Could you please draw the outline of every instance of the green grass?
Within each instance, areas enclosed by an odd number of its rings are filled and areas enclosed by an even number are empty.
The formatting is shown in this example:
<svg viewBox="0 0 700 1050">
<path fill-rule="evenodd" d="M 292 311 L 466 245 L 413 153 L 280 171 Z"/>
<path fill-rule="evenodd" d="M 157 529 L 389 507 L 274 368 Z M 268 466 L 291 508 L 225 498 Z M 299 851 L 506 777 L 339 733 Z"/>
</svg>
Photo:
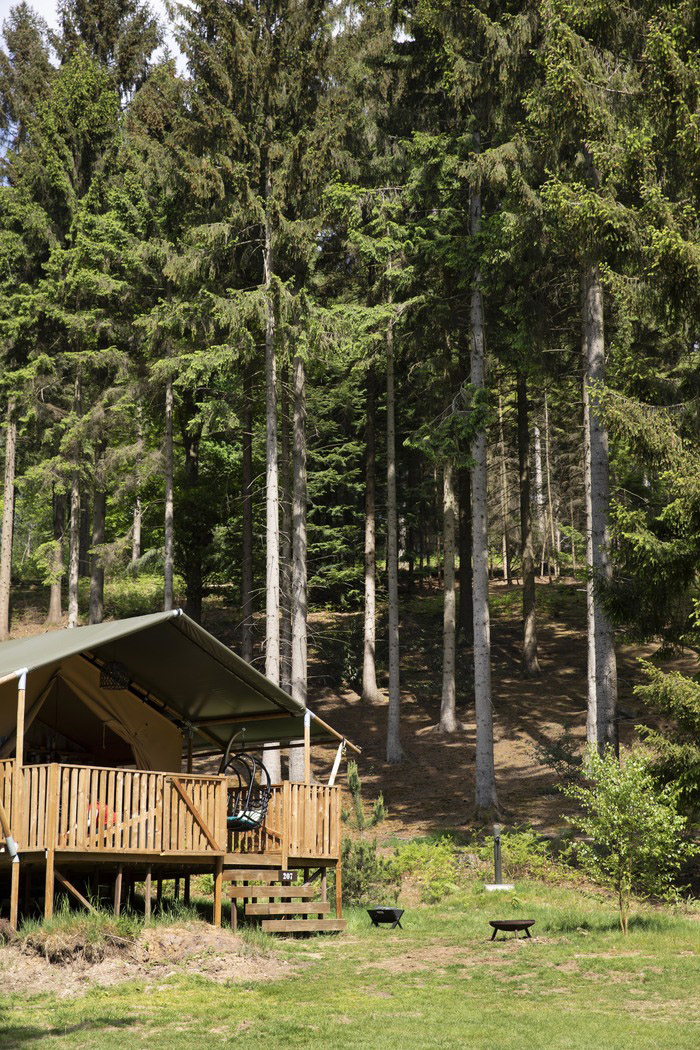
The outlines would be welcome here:
<svg viewBox="0 0 700 1050">
<path fill-rule="evenodd" d="M 634 918 L 628 938 L 619 936 L 614 906 L 596 894 L 532 883 L 517 885 L 517 897 L 486 895 L 478 883 L 447 903 L 407 910 L 404 931 L 373 930 L 364 912 L 350 911 L 347 936 L 275 943 L 261 935 L 253 938 L 258 949 L 269 944 L 296 965 L 292 976 L 269 983 L 217 985 L 200 978 L 177 976 L 156 984 L 132 982 L 109 989 L 90 988 L 83 997 L 66 1000 L 45 995 L 0 999 L 0 1039 L 3 1050 L 39 1044 L 43 1048 L 112 1048 L 148 1046 L 149 1050 L 216 1050 L 233 1047 L 275 1050 L 303 1047 L 391 1050 L 434 1047 L 507 1050 L 696 1050 L 700 1043 L 700 927 L 692 915 L 643 907 Z M 489 942 L 488 917 L 523 915 L 536 919 L 535 940 Z"/>
</svg>

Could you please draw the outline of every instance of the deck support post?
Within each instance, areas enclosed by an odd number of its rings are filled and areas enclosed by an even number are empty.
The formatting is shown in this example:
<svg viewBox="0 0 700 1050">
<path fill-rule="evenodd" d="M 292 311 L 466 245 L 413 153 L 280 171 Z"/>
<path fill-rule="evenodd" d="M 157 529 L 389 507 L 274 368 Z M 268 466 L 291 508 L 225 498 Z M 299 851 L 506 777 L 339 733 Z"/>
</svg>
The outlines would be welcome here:
<svg viewBox="0 0 700 1050">
<path fill-rule="evenodd" d="M 342 867 L 341 862 L 339 859 L 336 863 L 335 873 L 336 875 L 335 886 L 336 908 L 336 918 L 341 919 L 342 917 Z"/>
<path fill-rule="evenodd" d="M 19 857 L 14 857 L 11 867 L 10 915 L 10 926 L 12 930 L 16 932 L 18 928 L 19 902 L 20 876 L 20 866 Z"/>
<path fill-rule="evenodd" d="M 304 780 L 305 784 L 311 784 L 310 748 L 310 737 L 311 715 L 310 711 L 306 710 L 304 716 Z"/>
<path fill-rule="evenodd" d="M 183 902 L 186 907 L 189 907 L 191 894 L 190 877 L 189 875 L 185 875 L 183 881 L 184 887 L 183 898 Z"/>
<path fill-rule="evenodd" d="M 162 911 L 162 904 L 163 882 L 162 878 L 158 878 L 156 881 L 156 906 L 159 912 Z"/>
<path fill-rule="evenodd" d="M 214 876 L 214 894 L 213 917 L 213 924 L 216 928 L 221 926 L 222 906 L 222 893 L 224 857 L 216 857 Z"/>
<path fill-rule="evenodd" d="M 144 916 L 146 920 L 149 920 L 151 916 L 152 896 L 152 870 L 150 864 L 146 870 L 146 874 L 144 884 Z"/>
<path fill-rule="evenodd" d="M 54 906 L 55 878 L 55 854 L 53 849 L 47 849 L 46 854 L 45 887 L 44 912 L 44 919 L 45 921 L 51 918 L 53 914 Z"/>
<path fill-rule="evenodd" d="M 175 877 L 174 882 L 173 897 L 174 901 L 179 901 L 180 895 L 180 879 Z"/>
<path fill-rule="evenodd" d="M 121 902 L 123 878 L 123 865 L 119 864 L 117 868 L 117 872 L 115 877 L 114 894 L 114 916 L 118 918 L 121 910 Z"/>
<path fill-rule="evenodd" d="M 52 917 L 54 908 L 55 876 L 55 848 L 58 838 L 58 809 L 59 787 L 59 767 L 57 763 L 53 763 L 49 766 L 47 790 L 46 841 L 46 857 L 44 915 L 45 920 Z"/>
</svg>

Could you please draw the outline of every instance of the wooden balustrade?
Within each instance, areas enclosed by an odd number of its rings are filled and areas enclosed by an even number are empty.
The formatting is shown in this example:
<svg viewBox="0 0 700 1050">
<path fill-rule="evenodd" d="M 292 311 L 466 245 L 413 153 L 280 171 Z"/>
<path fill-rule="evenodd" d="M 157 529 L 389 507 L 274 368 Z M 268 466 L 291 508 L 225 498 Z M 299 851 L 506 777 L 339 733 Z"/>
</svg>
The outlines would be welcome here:
<svg viewBox="0 0 700 1050">
<path fill-rule="evenodd" d="M 236 853 L 281 856 L 286 864 L 286 858 L 338 859 L 340 852 L 340 788 L 287 782 L 273 786 L 264 826 L 246 831 L 228 832 L 226 821 L 228 782 L 227 777 L 169 773 L 62 764 L 31 765 L 23 767 L 23 802 L 19 827 L 14 826 L 13 788 L 14 760 L 0 760 L 0 796 L 20 849 L 107 853 L 204 854 Z"/>
</svg>

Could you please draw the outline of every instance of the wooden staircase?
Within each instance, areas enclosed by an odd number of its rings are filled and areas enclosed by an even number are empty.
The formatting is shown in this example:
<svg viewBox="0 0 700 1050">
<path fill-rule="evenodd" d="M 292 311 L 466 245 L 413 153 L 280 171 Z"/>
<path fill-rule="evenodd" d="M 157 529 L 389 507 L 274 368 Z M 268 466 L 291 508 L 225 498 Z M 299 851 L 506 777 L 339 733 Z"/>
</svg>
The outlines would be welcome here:
<svg viewBox="0 0 700 1050">
<path fill-rule="evenodd" d="M 237 902 L 243 901 L 245 916 L 260 924 L 262 931 L 277 934 L 311 933 L 318 932 L 343 932 L 348 925 L 345 920 L 330 916 L 330 905 L 325 899 L 325 870 L 320 884 L 316 884 L 315 878 L 302 884 L 289 884 L 282 870 L 242 869 L 225 869 L 223 875 L 224 881 L 230 884 L 227 892 L 231 899 L 232 929 L 237 929 Z"/>
</svg>

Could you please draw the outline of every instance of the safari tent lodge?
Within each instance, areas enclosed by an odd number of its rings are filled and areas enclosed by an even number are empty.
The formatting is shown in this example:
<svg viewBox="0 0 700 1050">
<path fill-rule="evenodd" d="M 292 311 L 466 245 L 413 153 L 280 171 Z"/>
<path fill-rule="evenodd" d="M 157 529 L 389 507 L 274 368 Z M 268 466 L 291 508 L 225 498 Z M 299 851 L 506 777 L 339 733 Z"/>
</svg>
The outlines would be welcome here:
<svg viewBox="0 0 700 1050">
<path fill-rule="evenodd" d="M 224 889 L 231 898 L 234 929 L 238 903 L 268 931 L 285 932 L 343 929 L 340 866 L 340 789 L 334 783 L 344 748 L 359 749 L 178 610 L 43 634 L 0 644 L 0 908 L 15 929 L 21 914 L 52 915 L 57 891 L 91 909 L 96 900 L 109 900 L 118 914 L 133 883 L 145 883 L 144 910 L 149 916 L 154 885 L 159 900 L 163 880 L 174 879 L 188 902 L 191 875 L 210 872 L 214 878 L 213 922 L 220 926 Z M 271 783 L 263 759 L 269 745 L 304 747 L 304 783 Z M 338 747 L 327 784 L 312 782 L 310 750 L 313 737 L 335 740 Z M 327 869 L 336 869 L 334 915 L 327 897 Z M 194 772 L 207 760 L 217 773 Z"/>
</svg>

